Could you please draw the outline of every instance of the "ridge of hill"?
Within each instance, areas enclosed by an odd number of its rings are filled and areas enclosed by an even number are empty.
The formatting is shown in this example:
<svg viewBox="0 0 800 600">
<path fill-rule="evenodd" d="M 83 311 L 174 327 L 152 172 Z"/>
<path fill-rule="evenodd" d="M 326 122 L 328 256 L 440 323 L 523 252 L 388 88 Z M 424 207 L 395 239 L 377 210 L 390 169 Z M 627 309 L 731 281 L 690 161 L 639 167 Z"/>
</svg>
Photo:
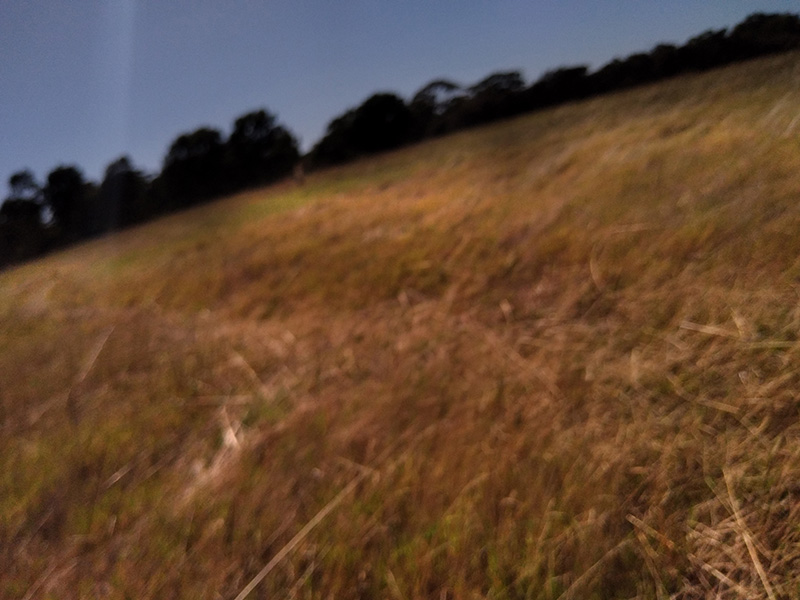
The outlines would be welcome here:
<svg viewBox="0 0 800 600">
<path fill-rule="evenodd" d="M 800 596 L 800 404 L 798 398 L 800 343 L 800 108 L 800 54 L 791 53 L 597 98 L 443 138 L 280 185 L 239 195 L 103 239 L 92 241 L 0 275 L 0 598 L 250 598 L 282 596 L 309 598 L 786 598 Z"/>
</svg>

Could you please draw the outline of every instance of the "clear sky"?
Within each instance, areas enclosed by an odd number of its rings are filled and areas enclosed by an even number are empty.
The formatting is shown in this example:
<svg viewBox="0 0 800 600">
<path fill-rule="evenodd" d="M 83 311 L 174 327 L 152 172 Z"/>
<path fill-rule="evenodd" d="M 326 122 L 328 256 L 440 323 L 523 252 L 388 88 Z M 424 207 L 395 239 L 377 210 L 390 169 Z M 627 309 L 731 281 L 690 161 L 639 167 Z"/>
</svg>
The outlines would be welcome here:
<svg viewBox="0 0 800 600">
<path fill-rule="evenodd" d="M 443 76 L 468 85 L 497 70 L 521 69 L 529 82 L 548 69 L 569 64 L 588 64 L 596 68 L 614 57 L 649 49 L 659 42 L 680 42 L 707 29 L 731 26 L 754 12 L 799 12 L 798 0 L 161 0 L 0 0 L 0 187 L 0 199 L 8 193 L 5 183 L 12 172 L 30 167 L 41 181 L 59 164 L 77 164 L 90 179 L 100 179 L 107 164 L 126 153 L 139 168 L 157 172 L 170 143 L 180 134 L 207 124 L 228 134 L 235 117 L 264 106 L 300 137 L 304 150 L 318 141 L 330 119 L 377 91 L 393 91 L 407 98 L 432 79 Z"/>
</svg>

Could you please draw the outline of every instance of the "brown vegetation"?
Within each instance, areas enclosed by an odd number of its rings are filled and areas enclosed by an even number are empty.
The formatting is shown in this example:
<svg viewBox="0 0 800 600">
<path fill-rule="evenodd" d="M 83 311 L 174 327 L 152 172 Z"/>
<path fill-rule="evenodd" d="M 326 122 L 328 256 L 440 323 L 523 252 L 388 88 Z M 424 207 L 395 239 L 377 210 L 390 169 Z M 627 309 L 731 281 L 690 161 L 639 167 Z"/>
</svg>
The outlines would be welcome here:
<svg viewBox="0 0 800 600">
<path fill-rule="evenodd" d="M 303 185 L 289 184 L 235 197 L 77 248 L 0 275 L 0 598 L 236 598 L 249 591 L 249 598 L 787 598 L 800 596 L 800 410 L 798 402 L 800 343 L 800 168 L 799 57 L 791 54 L 560 108 L 310 176 Z"/>
</svg>

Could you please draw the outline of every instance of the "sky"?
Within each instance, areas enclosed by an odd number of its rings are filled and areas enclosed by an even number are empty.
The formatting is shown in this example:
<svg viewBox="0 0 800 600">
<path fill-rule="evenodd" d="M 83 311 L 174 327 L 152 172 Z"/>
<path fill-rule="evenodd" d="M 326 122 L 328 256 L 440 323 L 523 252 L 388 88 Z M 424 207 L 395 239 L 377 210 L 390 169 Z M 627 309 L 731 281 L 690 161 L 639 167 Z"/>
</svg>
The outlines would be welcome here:
<svg viewBox="0 0 800 600">
<path fill-rule="evenodd" d="M 108 164 L 125 154 L 146 173 L 158 172 L 171 142 L 180 134 L 208 125 L 228 134 L 236 117 L 263 107 L 298 136 L 305 151 L 322 137 L 330 120 L 378 91 L 394 92 L 407 99 L 431 80 L 442 77 L 469 85 L 496 71 L 520 69 L 530 83 L 548 69 L 583 63 L 595 69 L 612 59 L 650 48 L 661 42 L 681 43 L 702 31 L 732 26 L 754 12 L 800 12 L 798 0 L 426 0 L 0 0 L 0 199 L 8 193 L 4 185 L 12 173 L 29 167 L 41 182 L 58 165 L 77 165 L 89 179 L 99 181 Z"/>
</svg>

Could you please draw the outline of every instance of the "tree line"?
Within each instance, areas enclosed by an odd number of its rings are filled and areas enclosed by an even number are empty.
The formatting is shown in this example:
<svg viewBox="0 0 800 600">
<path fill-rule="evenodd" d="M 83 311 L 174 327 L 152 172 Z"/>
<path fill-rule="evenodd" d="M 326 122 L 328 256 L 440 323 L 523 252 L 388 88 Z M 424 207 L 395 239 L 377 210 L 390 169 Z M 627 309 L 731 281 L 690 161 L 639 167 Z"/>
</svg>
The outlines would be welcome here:
<svg viewBox="0 0 800 600">
<path fill-rule="evenodd" d="M 122 156 L 108 165 L 99 184 L 87 180 L 77 165 L 62 165 L 53 169 L 41 184 L 28 168 L 12 174 L 8 180 L 9 194 L 0 207 L 0 267 L 27 259 L 70 244 L 135 225 L 167 213 L 186 208 L 228 193 L 273 182 L 288 175 L 301 159 L 296 138 L 288 129 L 276 122 L 275 116 L 262 109 L 245 114 L 235 120 L 231 134 L 225 139 L 220 131 L 205 127 L 180 135 L 171 143 L 159 174 L 151 177 L 136 168 L 128 156 Z"/>
<path fill-rule="evenodd" d="M 300 153 L 296 136 L 265 109 L 250 112 L 235 119 L 230 136 L 207 126 L 179 135 L 170 145 L 159 173 L 150 176 L 137 169 L 126 155 L 108 164 L 100 184 L 88 181 L 77 165 L 61 165 L 52 170 L 41 183 L 30 170 L 22 169 L 8 179 L 9 194 L 0 207 L 0 267 L 28 259 L 69 244 L 120 229 L 236 191 L 277 181 L 299 170 L 315 170 L 457 130 L 686 73 L 705 70 L 760 56 L 800 48 L 800 19 L 798 15 L 756 13 L 732 28 L 706 31 L 681 45 L 659 44 L 649 51 L 614 60 L 592 72 L 584 65 L 566 66 L 545 73 L 535 82 L 527 84 L 519 71 L 496 72 L 469 87 L 444 79 L 431 80 L 407 101 L 394 93 L 377 93 L 331 120 L 324 135 L 304 157 Z"/>
</svg>

